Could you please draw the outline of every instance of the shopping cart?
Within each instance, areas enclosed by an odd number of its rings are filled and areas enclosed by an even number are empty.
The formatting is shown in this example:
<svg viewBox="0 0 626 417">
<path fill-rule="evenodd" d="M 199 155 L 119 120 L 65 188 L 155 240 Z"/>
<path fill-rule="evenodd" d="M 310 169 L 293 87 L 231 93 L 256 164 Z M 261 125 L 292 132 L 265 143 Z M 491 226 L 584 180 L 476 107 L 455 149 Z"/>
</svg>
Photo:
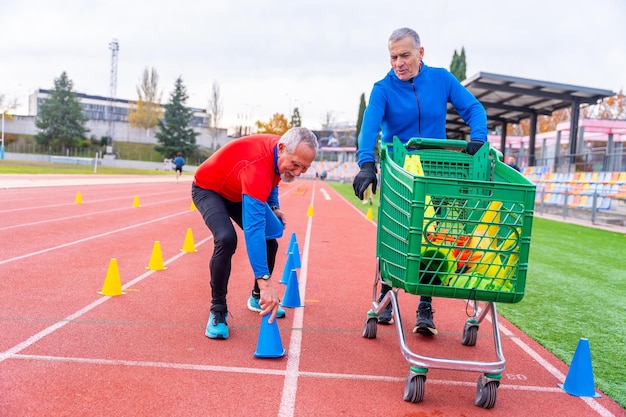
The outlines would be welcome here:
<svg viewBox="0 0 626 417">
<path fill-rule="evenodd" d="M 404 145 L 395 137 L 393 143 L 380 143 L 381 178 L 377 233 L 377 261 L 371 307 L 362 333 L 365 338 L 376 339 L 378 315 L 391 303 L 402 354 L 411 365 L 404 391 L 404 400 L 415 403 L 423 401 L 428 368 L 479 372 L 475 405 L 490 409 L 495 405 L 499 383 L 505 366 L 498 325 L 496 302 L 517 303 L 523 299 L 527 271 L 535 193 L 535 185 L 522 175 L 502 162 L 502 153 L 484 145 L 474 156 L 465 153 L 466 141 L 413 138 Z M 411 351 L 406 343 L 397 299 L 399 289 L 409 294 L 469 300 L 474 312 L 464 325 L 461 343 L 467 346 L 475 346 L 480 323 L 491 313 L 496 360 L 488 362 L 422 356 Z M 393 288 L 379 302 L 378 287 L 382 282 Z"/>
</svg>

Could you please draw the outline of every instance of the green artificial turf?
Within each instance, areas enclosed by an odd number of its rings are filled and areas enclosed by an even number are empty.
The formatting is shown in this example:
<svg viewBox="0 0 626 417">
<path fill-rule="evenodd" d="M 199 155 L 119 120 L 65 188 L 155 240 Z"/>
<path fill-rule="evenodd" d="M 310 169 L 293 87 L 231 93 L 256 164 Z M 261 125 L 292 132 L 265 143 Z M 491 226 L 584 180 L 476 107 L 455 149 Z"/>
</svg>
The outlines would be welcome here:
<svg viewBox="0 0 626 417">
<path fill-rule="evenodd" d="M 567 364 L 570 365 L 579 340 L 585 338 L 589 340 L 595 384 L 599 389 L 619 403 L 622 407 L 626 407 L 626 363 L 624 359 L 626 336 L 626 235 L 587 227 L 538 218 L 534 218 L 525 295 L 521 302 L 514 304 L 498 303 L 498 312 Z M 351 184 L 328 183 L 343 196 L 365 212 L 370 205 L 362 205 L 354 195 Z M 377 198 L 372 209 L 377 212 Z"/>
</svg>

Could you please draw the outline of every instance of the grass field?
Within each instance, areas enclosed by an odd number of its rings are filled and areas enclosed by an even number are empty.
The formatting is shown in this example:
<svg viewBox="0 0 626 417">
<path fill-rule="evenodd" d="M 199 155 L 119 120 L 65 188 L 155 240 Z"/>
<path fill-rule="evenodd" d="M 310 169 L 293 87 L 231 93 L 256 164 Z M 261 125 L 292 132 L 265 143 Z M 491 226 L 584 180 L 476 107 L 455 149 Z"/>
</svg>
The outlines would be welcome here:
<svg viewBox="0 0 626 417">
<path fill-rule="evenodd" d="M 624 257 L 626 235 L 582 226 L 535 218 L 533 224 L 525 297 L 519 304 L 498 304 L 498 312 L 566 363 L 570 365 L 576 347 L 580 338 L 587 338 L 590 345 L 595 383 L 598 388 L 626 408 L 626 362 L 623 358 L 626 344 L 626 273 Z M 328 183 L 343 196 L 365 212 L 370 205 L 363 205 L 354 195 L 351 184 Z M 375 203 L 372 211 L 377 212 Z"/>
</svg>

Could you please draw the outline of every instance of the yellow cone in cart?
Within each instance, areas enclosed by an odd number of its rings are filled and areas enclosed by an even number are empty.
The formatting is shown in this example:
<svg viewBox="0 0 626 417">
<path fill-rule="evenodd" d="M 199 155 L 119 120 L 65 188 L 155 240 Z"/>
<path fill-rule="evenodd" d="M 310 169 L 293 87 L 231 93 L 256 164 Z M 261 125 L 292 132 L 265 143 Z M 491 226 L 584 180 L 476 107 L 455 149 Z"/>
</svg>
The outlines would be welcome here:
<svg viewBox="0 0 626 417">
<path fill-rule="evenodd" d="M 494 247 L 499 228 L 500 217 L 499 210 L 502 205 L 502 201 L 491 201 L 488 206 L 487 210 L 483 214 L 480 221 L 469 240 L 467 244 L 467 248 L 473 251 L 469 257 L 470 261 L 467 264 L 467 272 L 471 272 L 480 266 L 489 262 L 489 259 L 484 259 L 490 252 L 483 251 Z"/>
<path fill-rule="evenodd" d="M 425 174 L 422 167 L 420 157 L 418 154 L 406 155 L 403 168 L 408 171 L 412 173 L 413 175 L 423 177 Z M 430 221 L 434 218 L 436 213 L 434 208 L 431 202 L 431 197 L 426 194 L 424 204 L 425 202 L 424 211 L 424 228 L 426 228 L 428 233 L 434 233 L 436 228 L 435 223 Z"/>
</svg>

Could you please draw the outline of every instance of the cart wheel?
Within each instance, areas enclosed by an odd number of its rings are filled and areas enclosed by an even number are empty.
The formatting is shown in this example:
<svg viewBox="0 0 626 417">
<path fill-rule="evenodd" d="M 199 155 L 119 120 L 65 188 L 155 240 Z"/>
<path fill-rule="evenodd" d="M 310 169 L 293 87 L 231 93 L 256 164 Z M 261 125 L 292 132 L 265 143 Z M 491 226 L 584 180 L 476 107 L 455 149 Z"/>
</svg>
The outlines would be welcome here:
<svg viewBox="0 0 626 417">
<path fill-rule="evenodd" d="M 494 407 L 496 402 L 497 396 L 498 381 L 491 381 L 487 380 L 483 374 L 478 379 L 476 396 L 475 405 L 486 409 L 490 409 Z"/>
<path fill-rule="evenodd" d="M 478 327 L 479 326 L 466 324 L 463 331 L 462 344 L 466 346 L 475 346 L 477 339 Z"/>
<path fill-rule="evenodd" d="M 405 384 L 404 395 L 403 399 L 407 402 L 417 403 L 422 402 L 424 398 L 425 388 L 426 375 L 422 375 L 420 374 L 416 375 L 410 373 Z"/>
<path fill-rule="evenodd" d="M 377 317 L 368 317 L 368 318 L 365 324 L 362 336 L 365 338 L 372 339 L 376 338 L 377 332 Z"/>
</svg>

